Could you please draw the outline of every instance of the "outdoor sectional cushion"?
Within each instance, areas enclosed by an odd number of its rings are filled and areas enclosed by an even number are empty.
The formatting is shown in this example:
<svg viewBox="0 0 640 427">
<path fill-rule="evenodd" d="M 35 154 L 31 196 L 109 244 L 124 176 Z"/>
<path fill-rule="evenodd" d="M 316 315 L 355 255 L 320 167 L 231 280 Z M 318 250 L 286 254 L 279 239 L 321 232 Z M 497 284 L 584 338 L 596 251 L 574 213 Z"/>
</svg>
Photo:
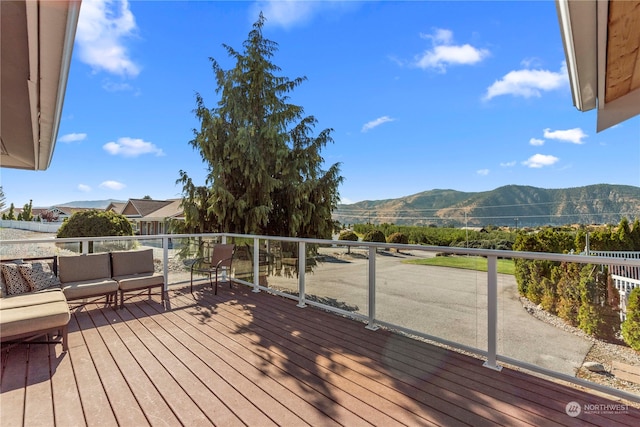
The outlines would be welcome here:
<svg viewBox="0 0 640 427">
<path fill-rule="evenodd" d="M 96 279 L 111 278 L 110 257 L 109 253 L 97 253 L 95 254 L 65 256 L 58 257 L 58 274 L 59 278 L 62 283 L 85 281 Z"/>
<path fill-rule="evenodd" d="M 116 293 L 118 289 L 118 283 L 111 278 L 110 253 L 99 253 L 93 254 L 69 256 L 60 256 L 58 259 L 58 276 L 62 284 L 62 288 L 66 297 L 70 300 L 79 299 Z"/>
<path fill-rule="evenodd" d="M 125 276 L 143 273 L 154 273 L 153 253 L 153 249 L 144 249 L 146 250 L 128 251 L 115 251 L 111 253 L 112 261 L 112 273 L 113 277 Z"/>
<path fill-rule="evenodd" d="M 66 283 L 62 283 L 62 289 L 67 299 L 72 300 L 80 299 L 104 295 L 116 293 L 118 289 L 118 282 L 112 279 L 96 279 Z"/>
<path fill-rule="evenodd" d="M 41 292 L 34 292 L 11 296 L 0 299 L 0 336 L 2 340 L 65 327 L 70 319 L 69 307 L 62 291 L 54 289 Z"/>
<path fill-rule="evenodd" d="M 153 249 L 144 249 L 146 250 L 128 251 L 115 251 L 111 253 L 113 279 L 118 282 L 121 295 L 121 302 L 124 300 L 122 294 L 125 292 L 156 287 L 163 287 L 164 283 L 164 275 L 154 272 Z M 165 295 L 162 291 L 163 301 Z"/>
<path fill-rule="evenodd" d="M 164 279 L 163 275 L 155 273 L 143 273 L 124 276 L 119 276 L 114 278 L 118 282 L 120 290 L 125 291 L 148 288 L 158 286 L 158 287 L 164 284 Z"/>
</svg>

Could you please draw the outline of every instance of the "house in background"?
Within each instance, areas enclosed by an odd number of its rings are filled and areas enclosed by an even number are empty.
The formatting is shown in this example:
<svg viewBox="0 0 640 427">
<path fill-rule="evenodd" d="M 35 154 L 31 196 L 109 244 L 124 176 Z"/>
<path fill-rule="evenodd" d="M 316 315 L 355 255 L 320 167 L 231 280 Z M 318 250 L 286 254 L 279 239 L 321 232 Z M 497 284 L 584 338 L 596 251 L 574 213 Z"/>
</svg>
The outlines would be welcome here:
<svg viewBox="0 0 640 427">
<path fill-rule="evenodd" d="M 181 206 L 182 199 L 157 200 L 147 199 L 130 199 L 125 203 L 112 203 L 104 210 L 116 212 L 123 215 L 131 221 L 136 235 L 151 235 L 164 234 L 169 232 L 168 226 L 172 219 L 184 220 L 184 216 Z"/>
</svg>

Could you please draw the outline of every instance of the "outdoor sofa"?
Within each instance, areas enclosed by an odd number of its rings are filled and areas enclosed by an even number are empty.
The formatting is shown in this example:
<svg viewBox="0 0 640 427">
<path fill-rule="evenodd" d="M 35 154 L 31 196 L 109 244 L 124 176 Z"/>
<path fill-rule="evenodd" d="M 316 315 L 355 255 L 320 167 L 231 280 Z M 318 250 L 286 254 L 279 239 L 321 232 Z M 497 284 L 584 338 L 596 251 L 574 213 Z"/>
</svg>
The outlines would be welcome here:
<svg viewBox="0 0 640 427">
<path fill-rule="evenodd" d="M 67 351 L 67 326 L 70 319 L 70 303 L 80 300 L 93 300 L 105 297 L 107 303 L 118 307 L 118 291 L 120 295 L 120 307 L 124 306 L 125 294 L 148 292 L 150 298 L 152 288 L 159 288 L 163 306 L 165 301 L 164 276 L 154 272 L 153 249 L 141 250 L 53 257 L 50 262 L 39 260 L 1 262 L 0 267 L 0 282 L 1 286 L 0 305 L 0 338 L 1 342 L 14 341 L 56 333 L 62 340 L 63 349 Z"/>
<path fill-rule="evenodd" d="M 70 319 L 70 312 L 67 300 L 60 286 L 59 281 L 48 262 L 43 260 L 33 260 L 29 262 L 14 260 L 0 264 L 0 341 L 4 342 L 35 338 L 45 335 L 56 335 L 61 338 L 64 352 L 68 349 L 67 338 L 67 326 Z"/>
</svg>

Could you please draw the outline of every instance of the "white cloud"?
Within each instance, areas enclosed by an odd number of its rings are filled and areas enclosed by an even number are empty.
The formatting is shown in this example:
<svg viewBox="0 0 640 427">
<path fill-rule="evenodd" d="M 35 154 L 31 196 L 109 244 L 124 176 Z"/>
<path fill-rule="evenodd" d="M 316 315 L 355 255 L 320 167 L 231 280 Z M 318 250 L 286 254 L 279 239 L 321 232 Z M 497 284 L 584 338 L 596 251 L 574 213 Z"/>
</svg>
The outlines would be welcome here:
<svg viewBox="0 0 640 427">
<path fill-rule="evenodd" d="M 469 44 L 457 45 L 453 44 L 453 34 L 450 30 L 442 29 L 437 29 L 433 34 L 421 34 L 421 38 L 430 39 L 433 45 L 432 49 L 426 51 L 415 57 L 414 65 L 423 69 L 435 69 L 441 72 L 446 72 L 447 67 L 453 65 L 472 65 L 477 63 L 489 56 L 489 51 L 485 49 L 479 49 Z"/>
<path fill-rule="evenodd" d="M 131 59 L 124 41 L 134 35 L 137 29 L 134 15 L 130 12 L 128 0 L 83 0 L 76 32 L 76 39 L 79 59 L 90 66 L 96 71 L 102 70 L 116 75 L 134 77 L 138 75 L 141 68 Z"/>
<path fill-rule="evenodd" d="M 78 184 L 77 189 L 82 192 L 89 192 L 91 191 L 91 187 L 87 185 L 83 184 Z"/>
<path fill-rule="evenodd" d="M 541 139 L 536 138 L 532 138 L 529 140 L 529 144 L 533 146 L 540 146 L 544 145 L 545 141 Z"/>
<path fill-rule="evenodd" d="M 106 143 L 103 147 L 104 150 L 113 155 L 121 155 L 124 157 L 136 157 L 145 154 L 153 153 L 157 156 L 163 156 L 164 154 L 163 150 L 157 147 L 152 142 L 147 142 L 141 139 L 136 139 L 127 137 L 123 137 L 114 142 L 113 141 Z"/>
<path fill-rule="evenodd" d="M 317 16 L 321 14 L 325 14 L 333 19 L 341 13 L 351 11 L 359 7 L 358 2 L 346 1 L 324 1 L 290 0 L 261 0 L 253 3 L 249 10 L 249 18 L 252 24 L 255 20 L 261 11 L 265 18 L 265 26 L 275 25 L 287 29 L 297 26 L 304 25 L 311 21 Z"/>
<path fill-rule="evenodd" d="M 584 144 L 583 138 L 586 138 L 587 136 L 580 128 L 576 128 L 564 130 L 557 130 L 553 131 L 548 128 L 544 129 L 544 137 L 548 139 L 553 139 L 565 142 L 570 142 L 576 144 Z"/>
<path fill-rule="evenodd" d="M 372 129 L 385 123 L 394 121 L 395 119 L 391 118 L 388 116 L 383 116 L 367 123 L 362 127 L 361 132 L 367 132 Z"/>
<path fill-rule="evenodd" d="M 511 162 L 506 162 L 500 163 L 500 166 L 503 167 L 511 167 L 515 166 L 517 162 L 515 161 L 509 161 Z"/>
<path fill-rule="evenodd" d="M 476 172 L 478 175 L 485 176 L 489 175 L 490 171 L 489 169 L 481 169 Z"/>
<path fill-rule="evenodd" d="M 295 25 L 307 22 L 312 16 L 316 9 L 321 6 L 320 2 L 314 2 L 294 0 L 282 0 L 278 1 L 260 1 L 255 4 L 251 12 L 251 18 L 255 20 L 255 18 L 261 10 L 268 24 L 274 24 L 285 28 L 289 28 Z"/>
<path fill-rule="evenodd" d="M 69 133 L 71 134 L 66 134 L 60 137 L 58 141 L 65 143 L 77 142 L 82 141 L 86 139 L 87 135 L 86 133 Z"/>
<path fill-rule="evenodd" d="M 103 189 L 114 190 L 120 190 L 126 187 L 126 185 L 122 183 L 112 180 L 108 180 L 103 182 L 98 186 Z"/>
<path fill-rule="evenodd" d="M 343 204 L 352 204 L 354 203 L 351 199 L 344 197 L 341 196 L 340 199 L 340 203 Z"/>
<path fill-rule="evenodd" d="M 525 98 L 536 97 L 540 97 L 542 92 L 556 90 L 568 86 L 568 75 L 566 65 L 563 64 L 560 71 L 556 72 L 538 69 L 524 69 L 509 72 L 501 79 L 494 82 L 487 90 L 483 100 L 489 100 L 497 96 L 506 95 L 520 96 Z"/>
<path fill-rule="evenodd" d="M 117 83 L 107 80 L 105 81 L 104 81 L 102 85 L 103 89 L 104 89 L 110 92 L 129 91 L 133 91 L 134 87 L 127 83 Z"/>
<path fill-rule="evenodd" d="M 531 168 L 541 168 L 546 166 L 550 166 L 554 164 L 559 161 L 559 158 L 551 155 L 535 154 L 528 159 L 522 163 L 527 166 Z"/>
</svg>

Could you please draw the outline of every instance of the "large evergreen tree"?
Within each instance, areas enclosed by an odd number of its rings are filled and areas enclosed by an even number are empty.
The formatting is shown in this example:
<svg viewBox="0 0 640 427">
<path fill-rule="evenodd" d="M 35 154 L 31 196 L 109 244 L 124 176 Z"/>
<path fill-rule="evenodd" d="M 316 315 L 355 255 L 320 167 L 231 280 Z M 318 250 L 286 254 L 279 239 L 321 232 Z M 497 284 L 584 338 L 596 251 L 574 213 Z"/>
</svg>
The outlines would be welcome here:
<svg viewBox="0 0 640 427">
<path fill-rule="evenodd" d="M 216 60 L 211 58 L 220 98 L 216 107 L 208 110 L 201 95 L 196 95 L 196 114 L 200 122 L 200 130 L 194 130 L 194 138 L 189 144 L 199 151 L 207 167 L 208 173 L 204 189 L 195 185 L 185 171 L 180 171 L 181 178 L 176 182 L 183 184 L 184 205 L 191 214 L 191 219 L 187 214 L 186 228 L 196 231 L 218 231 L 304 237 L 330 237 L 333 227 L 331 213 L 338 203 L 338 186 L 342 180 L 337 163 L 323 171 L 324 160 L 320 154 L 321 149 L 331 141 L 331 129 L 325 129 L 316 136 L 311 135 L 317 122 L 313 116 L 304 116 L 303 107 L 289 103 L 289 93 L 307 79 L 303 77 L 292 80 L 276 75 L 281 69 L 270 61 L 277 49 L 278 44 L 263 37 L 264 16 L 260 14 L 240 52 L 227 45 L 223 45 L 235 62 L 235 67 L 225 71 Z"/>
</svg>

